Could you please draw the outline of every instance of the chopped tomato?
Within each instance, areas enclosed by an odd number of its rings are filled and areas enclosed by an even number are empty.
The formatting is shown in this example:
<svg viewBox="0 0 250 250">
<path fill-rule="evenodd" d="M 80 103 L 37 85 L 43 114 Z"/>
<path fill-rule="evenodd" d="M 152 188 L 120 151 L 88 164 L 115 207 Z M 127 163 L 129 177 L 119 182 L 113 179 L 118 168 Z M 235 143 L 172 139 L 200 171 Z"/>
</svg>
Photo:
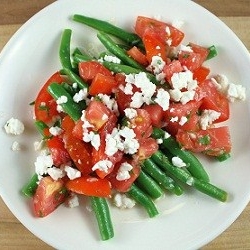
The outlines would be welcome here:
<svg viewBox="0 0 250 250">
<path fill-rule="evenodd" d="M 179 60 L 174 60 L 170 62 L 171 63 L 165 65 L 163 69 L 163 73 L 164 72 L 166 76 L 165 77 L 168 82 L 171 82 L 171 77 L 172 77 L 174 73 L 178 73 L 183 71 L 183 68 Z"/>
<path fill-rule="evenodd" d="M 72 135 L 72 130 L 68 132 L 64 133 L 63 138 L 64 144 L 70 156 L 77 168 L 83 175 L 87 175 L 91 173 L 92 171 L 91 151 L 91 145 L 73 136 Z"/>
<path fill-rule="evenodd" d="M 154 56 L 158 56 L 162 58 L 163 61 L 167 62 L 167 58 L 168 46 L 165 42 L 161 42 L 159 39 L 159 34 L 155 31 L 151 29 L 146 29 L 144 32 L 142 39 L 145 47 L 146 53 L 146 57 L 149 63 L 151 63 Z"/>
<path fill-rule="evenodd" d="M 145 30 L 150 29 L 154 30 L 155 32 L 159 34 L 161 44 L 162 43 L 166 43 L 167 41 L 171 42 L 171 46 L 177 46 L 180 44 L 184 37 L 184 33 L 178 29 L 169 24 L 166 23 L 152 18 L 142 16 L 138 16 L 136 20 L 135 27 L 135 31 L 141 38 L 144 36 Z"/>
<path fill-rule="evenodd" d="M 150 157 L 157 151 L 159 147 L 158 144 L 155 139 L 154 139 L 150 137 L 148 138 L 146 138 L 139 141 L 140 146 L 139 147 L 138 151 L 136 155 L 138 156 L 138 160 L 142 161 Z"/>
<path fill-rule="evenodd" d="M 200 54 L 202 63 L 205 61 L 209 53 L 209 49 L 193 43 L 189 43 L 189 44 L 191 47 L 191 48 L 193 51 L 194 52 L 198 54 Z"/>
<path fill-rule="evenodd" d="M 162 108 L 159 104 L 148 104 L 150 105 L 145 105 L 144 104 L 143 109 L 147 111 L 150 116 L 150 118 L 151 122 L 154 127 L 162 127 L 163 123 L 164 112 Z"/>
<path fill-rule="evenodd" d="M 87 176 L 83 176 L 73 180 L 69 180 L 66 184 L 66 188 L 69 190 L 78 194 L 81 194 L 89 196 L 104 197 L 110 197 L 111 195 L 111 186 L 110 182 L 106 179 L 100 179 L 95 177 Z"/>
<path fill-rule="evenodd" d="M 44 217 L 48 215 L 56 209 L 60 204 L 64 202 L 67 196 L 67 192 L 64 186 L 63 180 L 59 180 L 55 181 L 49 176 L 42 178 L 39 183 L 34 196 L 33 199 L 33 204 L 34 212 L 35 216 L 40 217 Z"/>
<path fill-rule="evenodd" d="M 61 83 L 65 80 L 64 79 L 60 74 L 61 73 L 57 72 L 50 77 L 40 90 L 35 100 L 34 111 L 36 120 L 38 120 L 42 121 L 46 123 L 49 123 L 53 120 L 54 116 L 60 115 L 59 114 L 57 110 L 57 105 L 55 99 L 48 93 L 47 89 L 49 85 L 53 82 Z"/>
<path fill-rule="evenodd" d="M 198 68 L 193 71 L 193 79 L 198 81 L 198 83 L 201 83 L 206 80 L 206 79 L 210 72 L 210 69 L 203 66 L 202 66 Z"/>
<path fill-rule="evenodd" d="M 72 135 L 77 138 L 81 140 L 83 139 L 83 126 L 84 122 L 82 120 L 78 120 L 75 124 L 74 128 L 72 130 Z"/>
<path fill-rule="evenodd" d="M 96 61 L 83 61 L 85 62 L 80 62 L 78 65 L 79 70 L 79 74 L 83 80 L 87 82 L 91 82 L 98 73 L 100 73 L 107 76 L 112 76 L 112 73 L 100 63 Z"/>
<path fill-rule="evenodd" d="M 207 79 L 199 85 L 205 95 L 206 96 L 202 99 L 202 103 L 200 108 L 203 110 L 205 109 L 209 109 L 214 110 L 221 113 L 220 117 L 215 121 L 213 122 L 221 122 L 227 120 L 229 117 L 229 111 L 230 113 L 229 106 L 229 102 L 226 96 L 225 96 L 219 92 L 214 84 L 211 79 Z"/>
<path fill-rule="evenodd" d="M 61 126 L 62 128 L 63 129 L 67 131 L 72 131 L 75 125 L 75 122 L 74 121 L 70 116 L 66 115 L 62 120 Z"/>
<path fill-rule="evenodd" d="M 201 66 L 203 62 L 203 60 L 200 54 L 194 52 L 186 51 L 180 51 L 178 55 L 178 59 L 183 67 L 185 66 L 185 67 L 191 71 L 193 71 Z"/>
<path fill-rule="evenodd" d="M 53 163 L 55 166 L 59 166 L 62 164 L 69 162 L 71 159 L 69 154 L 67 150 L 65 149 L 64 144 L 62 140 L 59 136 L 53 136 L 53 137 L 47 140 L 47 145 L 51 153 L 53 161 Z"/>
<path fill-rule="evenodd" d="M 107 177 L 107 178 L 111 183 L 112 188 L 120 192 L 127 192 L 131 186 L 140 174 L 140 164 L 138 160 L 136 159 L 127 159 L 125 156 L 122 161 L 116 164 L 114 169 Z M 122 163 L 123 163 L 125 162 L 129 163 L 132 167 L 132 171 L 131 169 L 129 172 L 130 177 L 128 179 L 124 180 L 118 180 L 117 177 L 118 172 Z"/>
<path fill-rule="evenodd" d="M 184 105 L 180 103 L 171 103 L 169 109 L 165 112 L 165 116 L 164 116 L 166 124 L 166 129 L 171 135 L 175 135 L 177 133 L 178 129 L 181 129 L 191 131 L 195 131 L 199 128 L 198 117 L 197 112 L 202 102 L 200 101 L 190 101 Z"/>
<path fill-rule="evenodd" d="M 136 61 L 142 65 L 146 66 L 148 65 L 148 61 L 146 56 L 135 46 L 132 47 L 132 48 L 127 51 L 127 54 L 130 56 Z"/>
<path fill-rule="evenodd" d="M 112 76 L 108 75 L 108 76 L 101 73 L 97 73 L 93 79 L 89 88 L 89 94 L 93 96 L 101 93 L 103 94 L 107 94 L 107 95 L 111 94 L 118 84 L 114 76 L 110 75 Z"/>
<path fill-rule="evenodd" d="M 195 152 L 202 152 L 208 155 L 214 156 L 218 156 L 223 154 L 226 153 L 230 153 L 231 149 L 231 143 L 229 129 L 226 125 L 222 127 L 218 127 L 210 128 L 206 130 L 200 130 L 196 132 L 189 132 L 181 130 L 178 131 L 176 137 L 177 141 L 180 143 L 182 147 L 188 150 Z"/>
<path fill-rule="evenodd" d="M 140 140 L 144 138 L 148 138 L 152 133 L 152 129 L 153 129 L 151 122 L 150 114 L 144 109 L 137 109 L 137 116 L 131 119 L 130 120 L 131 127 L 132 127 L 136 135 L 136 137 L 139 141 Z"/>
<path fill-rule="evenodd" d="M 111 111 L 109 109 L 105 104 L 98 100 L 95 100 L 95 99 L 91 101 L 86 109 L 85 116 L 89 123 L 90 122 L 95 128 L 95 130 L 99 130 L 108 120 L 110 115 L 111 115 Z"/>
</svg>

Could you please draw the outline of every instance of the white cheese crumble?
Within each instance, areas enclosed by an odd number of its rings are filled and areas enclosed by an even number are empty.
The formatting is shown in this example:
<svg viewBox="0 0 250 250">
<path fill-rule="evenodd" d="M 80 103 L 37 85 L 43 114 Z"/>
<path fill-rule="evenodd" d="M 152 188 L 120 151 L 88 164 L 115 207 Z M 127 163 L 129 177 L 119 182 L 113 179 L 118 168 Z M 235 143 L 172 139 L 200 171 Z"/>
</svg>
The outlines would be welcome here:
<svg viewBox="0 0 250 250">
<path fill-rule="evenodd" d="M 116 179 L 119 181 L 121 181 L 126 180 L 130 178 L 130 175 L 129 170 L 130 172 L 133 168 L 134 167 L 130 164 L 126 162 L 123 162 L 120 166 L 117 173 Z"/>
<path fill-rule="evenodd" d="M 165 90 L 161 88 L 157 90 L 157 92 L 156 97 L 154 101 L 160 105 L 162 107 L 163 111 L 164 111 L 168 110 L 169 106 L 170 96 L 168 92 L 168 91 Z"/>
<path fill-rule="evenodd" d="M 105 105 L 112 111 L 117 115 L 119 115 L 118 106 L 117 102 L 116 102 L 115 98 L 111 98 L 109 95 L 103 94 L 98 94 L 98 96 Z"/>
<path fill-rule="evenodd" d="M 42 176 L 43 174 L 47 174 L 48 168 L 52 167 L 53 164 L 53 160 L 51 155 L 39 155 L 36 159 L 35 164 L 34 162 L 35 167 L 35 171 L 38 175 Z"/>
<path fill-rule="evenodd" d="M 110 55 L 105 55 L 103 58 L 104 61 L 110 62 L 118 64 L 122 63 L 121 62 L 121 60 L 117 57 Z"/>
<path fill-rule="evenodd" d="M 25 128 L 23 123 L 18 119 L 12 117 L 12 118 L 9 119 L 4 126 L 5 131 L 7 134 L 18 135 L 22 134 L 23 133 Z"/>
<path fill-rule="evenodd" d="M 68 99 L 67 96 L 62 95 L 62 96 L 59 97 L 56 102 L 58 105 L 62 104 L 67 103 Z"/>
<path fill-rule="evenodd" d="M 81 101 L 86 99 L 88 95 L 88 91 L 86 87 L 85 89 L 81 89 L 78 93 L 75 93 L 75 95 L 73 97 L 74 102 L 79 103 Z"/>
<path fill-rule="evenodd" d="M 71 208 L 78 207 L 79 205 L 79 200 L 77 195 L 73 193 L 71 193 L 66 202 L 67 206 Z"/>
<path fill-rule="evenodd" d="M 188 118 L 186 116 L 182 116 L 180 119 L 179 123 L 182 127 L 188 120 Z"/>
<path fill-rule="evenodd" d="M 83 141 L 86 142 L 90 142 L 93 147 L 97 150 L 99 149 L 101 141 L 100 140 L 100 136 L 99 134 L 92 131 L 89 132 L 85 130 L 83 133 Z"/>
<path fill-rule="evenodd" d="M 56 136 L 60 135 L 63 131 L 60 127 L 56 126 L 53 126 L 49 128 L 49 133 L 50 131 L 51 135 Z"/>
<path fill-rule="evenodd" d="M 136 109 L 130 108 L 126 108 L 124 111 L 126 117 L 130 119 L 132 119 L 136 117 L 137 115 L 137 113 Z"/>
<path fill-rule="evenodd" d="M 21 146 L 19 142 L 15 141 L 13 142 L 11 147 L 12 151 L 20 151 L 21 150 Z"/>
<path fill-rule="evenodd" d="M 119 208 L 124 209 L 129 208 L 129 209 L 135 206 L 136 202 L 125 195 L 127 194 L 116 193 L 114 196 L 113 200 L 116 207 L 117 206 Z"/>
<path fill-rule="evenodd" d="M 97 162 L 92 168 L 93 172 L 94 171 L 98 169 L 102 171 L 107 173 L 108 172 L 108 168 L 109 170 L 113 165 L 113 163 L 111 161 L 107 160 L 101 160 Z"/>
<path fill-rule="evenodd" d="M 184 163 L 182 159 L 177 156 L 173 156 L 175 157 L 172 157 L 172 164 L 177 167 L 181 168 L 186 166 L 186 165 L 185 161 Z"/>
<path fill-rule="evenodd" d="M 201 115 L 199 119 L 199 124 L 200 122 L 201 128 L 202 130 L 206 130 L 209 126 L 210 125 L 216 120 L 220 117 L 221 113 L 213 110 L 203 110 Z"/>
<path fill-rule="evenodd" d="M 56 167 L 50 167 L 47 169 L 47 173 L 50 175 L 53 180 L 57 180 L 60 179 L 65 176 L 65 172 L 61 169 Z"/>
<path fill-rule="evenodd" d="M 78 170 L 69 166 L 66 166 L 65 165 L 64 170 L 66 173 L 66 174 L 70 180 L 71 180 L 81 177 L 81 172 Z"/>
</svg>

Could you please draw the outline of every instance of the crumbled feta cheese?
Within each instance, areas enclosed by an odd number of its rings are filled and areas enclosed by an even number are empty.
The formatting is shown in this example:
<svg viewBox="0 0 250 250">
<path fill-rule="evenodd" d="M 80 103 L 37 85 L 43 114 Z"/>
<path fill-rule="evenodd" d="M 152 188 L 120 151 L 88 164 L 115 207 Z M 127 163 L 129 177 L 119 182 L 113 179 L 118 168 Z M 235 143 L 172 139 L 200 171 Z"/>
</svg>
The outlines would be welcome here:
<svg viewBox="0 0 250 250">
<path fill-rule="evenodd" d="M 210 125 L 216 120 L 220 117 L 221 113 L 213 110 L 203 110 L 199 120 L 200 125 L 202 130 L 206 130 L 209 126 Z"/>
<path fill-rule="evenodd" d="M 180 168 L 187 166 L 186 165 L 185 161 L 184 163 L 182 159 L 176 156 L 172 157 L 172 164 L 177 167 L 181 167 Z"/>
<path fill-rule="evenodd" d="M 187 88 L 188 84 L 188 83 L 193 81 L 193 73 L 189 70 L 182 72 L 174 73 L 171 78 L 171 82 L 174 89 L 178 89 Z"/>
<path fill-rule="evenodd" d="M 78 197 L 75 193 L 71 193 L 66 202 L 66 205 L 71 208 L 78 207 L 79 205 L 79 201 Z"/>
<path fill-rule="evenodd" d="M 49 128 L 49 133 L 50 131 L 51 135 L 56 136 L 60 135 L 63 131 L 60 127 L 56 126 L 53 126 Z"/>
<path fill-rule="evenodd" d="M 191 52 L 193 52 L 192 48 L 190 46 L 186 46 L 181 44 L 180 47 L 180 51 Z"/>
<path fill-rule="evenodd" d="M 103 94 L 98 94 L 98 96 L 105 105 L 112 111 L 117 115 L 119 115 L 118 106 L 117 102 L 116 102 L 115 98 L 111 98 L 109 95 Z"/>
<path fill-rule="evenodd" d="M 179 123 L 182 127 L 188 120 L 186 116 L 182 116 L 180 119 Z"/>
<path fill-rule="evenodd" d="M 13 142 L 11 147 L 12 151 L 20 151 L 21 150 L 21 146 L 20 146 L 19 142 L 15 141 Z"/>
<path fill-rule="evenodd" d="M 169 35 L 170 37 L 171 33 L 169 26 L 166 26 L 165 30 L 168 37 Z"/>
<path fill-rule="evenodd" d="M 122 63 L 121 62 L 121 60 L 117 57 L 110 55 L 105 55 L 103 58 L 104 61 L 110 62 L 118 64 Z"/>
<path fill-rule="evenodd" d="M 23 133 L 25 128 L 23 123 L 19 120 L 15 118 L 13 118 L 13 117 L 9 119 L 4 126 L 4 128 L 7 134 L 18 135 L 22 134 Z"/>
<path fill-rule="evenodd" d="M 161 73 L 166 63 L 163 60 L 160 56 L 154 56 L 153 55 L 152 60 L 149 66 L 152 70 L 154 74 L 158 74 Z"/>
<path fill-rule="evenodd" d="M 161 88 L 157 90 L 157 92 L 156 97 L 154 101 L 160 105 L 162 107 L 163 111 L 164 111 L 168 110 L 169 106 L 169 102 L 170 98 L 169 92 Z"/>
<path fill-rule="evenodd" d="M 126 162 L 123 162 L 120 166 L 118 171 L 117 174 L 116 178 L 119 182 L 120 181 L 126 180 L 130 178 L 130 175 L 129 170 L 130 172 L 133 168 L 132 165 Z"/>
<path fill-rule="evenodd" d="M 35 164 L 34 162 L 35 168 L 35 172 L 39 175 L 47 174 L 48 172 L 47 173 L 48 168 L 50 168 L 53 164 L 53 160 L 51 155 L 39 155 L 36 159 Z"/>
<path fill-rule="evenodd" d="M 180 101 L 183 105 L 190 101 L 194 99 L 195 95 L 195 91 L 193 90 L 189 91 L 184 91 L 182 92 L 182 96 L 180 100 Z"/>
<path fill-rule="evenodd" d="M 132 95 L 131 100 L 130 107 L 135 108 L 139 108 L 143 105 L 144 101 L 143 94 L 140 92 L 135 92 L 133 96 Z"/>
<path fill-rule="evenodd" d="M 56 167 L 49 167 L 48 169 L 47 167 L 47 172 L 51 177 L 53 180 L 57 180 L 65 176 L 65 172 L 61 169 Z"/>
<path fill-rule="evenodd" d="M 69 166 L 66 166 L 65 165 L 64 170 L 66 173 L 66 174 L 70 180 L 71 180 L 81 177 L 81 172 L 78 170 Z"/>
<path fill-rule="evenodd" d="M 111 161 L 107 160 L 100 160 L 102 161 L 98 161 L 92 168 L 93 172 L 94 171 L 98 169 L 107 173 L 108 172 L 108 168 L 109 170 L 113 165 L 113 163 Z"/>
<path fill-rule="evenodd" d="M 97 133 L 92 132 L 94 131 L 87 132 L 89 131 L 84 131 L 83 136 L 83 141 L 86 142 L 90 142 L 93 147 L 97 150 L 99 149 L 100 145 L 100 135 Z"/>
<path fill-rule="evenodd" d="M 137 111 L 135 109 L 131 108 L 126 108 L 124 111 L 126 117 L 130 119 L 132 119 L 136 117 L 137 115 Z"/>
<path fill-rule="evenodd" d="M 123 209 L 130 208 L 134 207 L 136 203 L 135 202 L 135 201 L 126 196 L 126 194 L 115 193 L 114 198 L 113 198 L 115 206 L 117 206 L 119 208 Z"/>
<path fill-rule="evenodd" d="M 67 96 L 62 95 L 62 96 L 59 97 L 56 102 L 58 105 L 62 104 L 67 103 L 68 99 Z"/>
<path fill-rule="evenodd" d="M 73 97 L 74 102 L 79 103 L 81 101 L 86 99 L 88 95 L 88 91 L 86 87 L 85 89 L 81 89 L 78 93 L 76 93 Z"/>
<path fill-rule="evenodd" d="M 170 122 L 177 122 L 179 120 L 178 116 L 174 116 L 176 117 L 171 117 Z"/>
<path fill-rule="evenodd" d="M 194 178 L 193 177 L 189 177 L 187 181 L 186 182 L 187 185 L 192 186 L 194 185 Z"/>
<path fill-rule="evenodd" d="M 163 143 L 163 139 L 159 138 L 161 139 L 156 139 L 157 144 L 162 144 Z"/>
</svg>

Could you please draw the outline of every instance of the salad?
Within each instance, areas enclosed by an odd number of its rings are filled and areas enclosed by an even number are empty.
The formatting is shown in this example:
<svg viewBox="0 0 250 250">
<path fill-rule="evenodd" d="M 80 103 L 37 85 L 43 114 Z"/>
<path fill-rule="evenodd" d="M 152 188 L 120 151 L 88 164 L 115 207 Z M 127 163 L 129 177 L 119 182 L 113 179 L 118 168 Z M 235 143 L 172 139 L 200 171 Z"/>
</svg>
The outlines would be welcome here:
<svg viewBox="0 0 250 250">
<path fill-rule="evenodd" d="M 140 204 L 151 218 L 159 213 L 156 200 L 164 195 L 182 195 L 188 185 L 224 203 L 228 195 L 226 191 L 212 184 L 205 169 L 193 153 L 199 152 L 222 162 L 230 157 L 231 147 L 230 133 L 228 126 L 219 124 L 229 119 L 230 113 L 230 101 L 246 99 L 244 87 L 229 82 L 224 75 L 213 76 L 208 67 L 204 66 L 204 62 L 213 58 L 217 53 L 215 46 L 207 48 L 192 42 L 183 46 L 182 42 L 185 34 L 178 28 L 168 23 L 144 16 L 137 16 L 134 26 L 134 32 L 129 32 L 104 21 L 80 15 L 74 15 L 72 19 L 96 29 L 98 38 L 106 50 L 98 55 L 90 55 L 80 48 L 71 48 L 71 30 L 67 29 L 63 30 L 59 51 L 59 56 L 62 68 L 53 74 L 40 90 L 34 101 L 35 124 L 43 139 L 36 145 L 41 151 L 35 162 L 35 174 L 22 190 L 25 195 L 32 197 L 34 216 L 45 217 L 55 210 L 59 205 L 65 203 L 72 207 L 78 205 L 77 196 L 84 195 L 89 197 L 99 228 L 102 241 L 114 237 L 114 232 L 109 208 L 112 198 L 118 207 L 132 207 L 136 204 Z"/>
</svg>

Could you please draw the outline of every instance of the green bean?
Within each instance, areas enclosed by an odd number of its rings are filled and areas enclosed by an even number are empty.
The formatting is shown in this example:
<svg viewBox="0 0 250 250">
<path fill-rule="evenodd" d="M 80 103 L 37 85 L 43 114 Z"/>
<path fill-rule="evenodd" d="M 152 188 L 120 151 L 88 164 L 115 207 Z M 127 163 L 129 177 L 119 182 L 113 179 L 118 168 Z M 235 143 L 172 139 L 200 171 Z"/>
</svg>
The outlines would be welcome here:
<svg viewBox="0 0 250 250">
<path fill-rule="evenodd" d="M 141 70 L 127 65 L 114 63 L 110 62 L 103 61 L 105 62 L 101 63 L 108 69 L 113 72 L 116 73 L 123 73 L 127 75 L 130 74 L 138 74 L 142 72 Z M 153 74 L 146 72 L 145 72 L 149 80 L 156 85 L 160 83 L 156 80 L 156 78 Z"/>
<path fill-rule="evenodd" d="M 48 139 L 49 138 L 44 132 L 45 129 L 49 129 L 48 125 L 42 121 L 38 120 L 37 119 L 34 123 L 35 126 L 39 133 L 41 134 L 44 139 Z"/>
<path fill-rule="evenodd" d="M 146 192 L 151 198 L 155 199 L 160 198 L 163 194 L 164 193 L 162 189 L 154 179 L 147 174 L 142 170 L 141 170 L 140 174 L 136 180 L 136 182 L 140 188 Z"/>
<path fill-rule="evenodd" d="M 93 60 L 93 58 L 86 54 L 74 54 L 73 57 L 73 61 L 78 64 L 78 63 L 82 62 L 89 61 Z"/>
<path fill-rule="evenodd" d="M 109 208 L 108 204 L 105 198 L 101 197 L 90 197 L 91 203 L 92 208 L 95 214 L 99 229 L 101 238 L 104 241 L 109 239 L 113 237 L 114 235 L 113 225 L 111 219 Z"/>
<path fill-rule="evenodd" d="M 144 193 L 141 189 L 134 184 L 132 184 L 132 185 L 128 192 L 126 193 L 130 196 L 139 204 L 143 206 L 146 210 L 150 218 L 154 217 L 159 214 L 159 213 L 155 205 L 151 199 L 150 199 L 148 195 Z"/>
<path fill-rule="evenodd" d="M 215 46 L 213 45 L 208 48 L 209 50 L 208 56 L 207 56 L 206 60 L 208 60 L 216 56 L 217 56 L 218 52 L 217 54 L 217 50 Z"/>
<path fill-rule="evenodd" d="M 21 190 L 22 194 L 26 195 L 24 196 L 32 197 L 34 195 L 38 185 L 38 175 L 36 174 L 34 174 L 30 180 Z"/>
<path fill-rule="evenodd" d="M 140 70 L 145 71 L 145 68 L 141 65 L 138 63 L 127 54 L 126 51 L 119 47 L 107 34 L 103 32 L 99 32 L 97 35 L 98 38 L 106 48 L 107 50 L 116 56 L 123 62 L 127 65 L 131 66 Z"/>
<path fill-rule="evenodd" d="M 182 182 L 194 187 L 195 188 L 199 191 L 216 199 L 220 201 L 225 202 L 227 198 L 227 192 L 203 180 L 198 179 L 194 177 L 187 171 L 181 168 L 176 167 L 172 165 L 164 154 L 159 150 L 151 156 L 151 159 L 157 164 Z"/>
<path fill-rule="evenodd" d="M 164 138 L 165 133 L 162 129 L 156 128 L 153 129 L 152 137 L 158 139 L 163 139 L 163 143 L 161 145 L 170 151 L 173 155 L 177 156 L 183 160 L 187 165 L 188 170 L 193 176 L 197 178 L 205 181 L 209 181 L 209 177 L 207 173 L 201 163 L 194 154 L 193 154 L 189 151 L 182 149 L 178 143 L 174 138 L 175 137 L 169 136 L 168 138 Z"/>
<path fill-rule="evenodd" d="M 70 46 L 71 40 L 72 30 L 68 29 L 65 29 L 62 34 L 59 51 L 59 56 L 61 64 L 63 68 L 67 68 L 71 70 L 73 70 L 73 68 L 71 62 Z"/>
<path fill-rule="evenodd" d="M 81 77 L 68 68 L 63 68 L 62 72 L 68 76 L 72 82 L 78 83 L 77 84 L 81 89 L 88 88 L 89 85 L 84 81 L 83 81 Z"/>
<path fill-rule="evenodd" d="M 230 153 L 224 153 L 218 156 L 216 156 L 216 159 L 221 162 L 226 160 L 231 157 Z"/>
<path fill-rule="evenodd" d="M 55 100 L 58 100 L 60 97 L 65 96 L 67 100 L 66 101 L 65 103 L 61 103 L 60 105 L 61 105 L 65 113 L 66 113 L 75 121 L 79 120 L 82 114 L 82 110 L 80 106 L 75 102 L 74 101 L 70 94 L 63 88 L 63 86 L 57 83 L 51 83 L 48 88 L 49 93 L 53 96 Z"/>
<path fill-rule="evenodd" d="M 114 36 L 118 38 L 131 45 L 136 45 L 141 43 L 141 40 L 139 36 L 134 33 L 129 32 L 114 25 L 108 22 L 94 18 L 89 17 L 81 15 L 76 14 L 73 16 L 73 20 L 91 27 L 97 30 L 102 31 L 109 34 Z"/>
<path fill-rule="evenodd" d="M 146 172 L 148 174 L 161 186 L 165 189 L 177 195 L 179 195 L 183 194 L 183 190 L 172 178 L 168 176 L 150 159 L 145 159 L 142 165 L 142 170 Z"/>
</svg>

